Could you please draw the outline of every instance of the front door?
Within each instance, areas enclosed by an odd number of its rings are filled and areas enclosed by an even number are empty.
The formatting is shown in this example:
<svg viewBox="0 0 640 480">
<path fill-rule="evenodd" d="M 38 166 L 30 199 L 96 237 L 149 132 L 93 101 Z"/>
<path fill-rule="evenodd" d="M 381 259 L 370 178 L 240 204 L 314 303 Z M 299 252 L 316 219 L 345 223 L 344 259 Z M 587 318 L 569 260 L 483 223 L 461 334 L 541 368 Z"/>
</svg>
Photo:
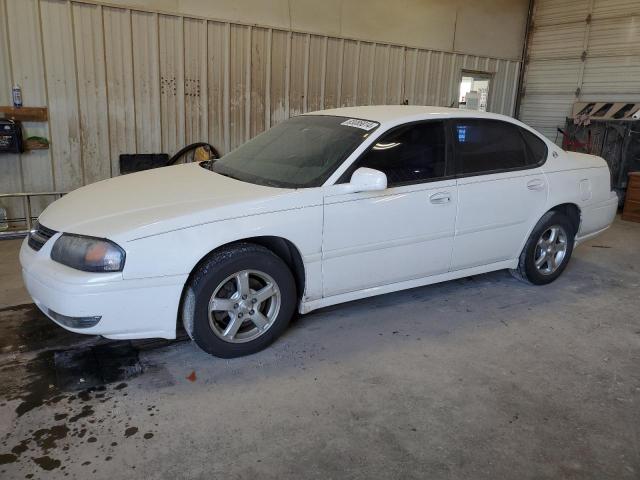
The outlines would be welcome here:
<svg viewBox="0 0 640 480">
<path fill-rule="evenodd" d="M 542 141 L 529 132 L 514 124 L 497 120 L 479 119 L 459 119 L 452 122 L 452 132 L 456 170 L 458 174 L 458 212 L 451 269 L 458 270 L 517 258 L 530 229 L 544 213 L 548 191 L 548 184 L 545 175 L 539 166 L 546 158 L 546 147 Z"/>
<path fill-rule="evenodd" d="M 446 158 L 446 146 L 444 121 L 430 121 L 403 125 L 383 134 L 377 142 L 354 163 L 340 181 L 348 181 L 352 172 L 361 166 L 380 170 L 387 175 L 388 188 L 383 191 L 346 194 L 325 196 L 322 263 L 324 296 L 330 296 L 447 272 L 450 266 L 457 204 L 456 182 L 449 173 Z"/>
</svg>

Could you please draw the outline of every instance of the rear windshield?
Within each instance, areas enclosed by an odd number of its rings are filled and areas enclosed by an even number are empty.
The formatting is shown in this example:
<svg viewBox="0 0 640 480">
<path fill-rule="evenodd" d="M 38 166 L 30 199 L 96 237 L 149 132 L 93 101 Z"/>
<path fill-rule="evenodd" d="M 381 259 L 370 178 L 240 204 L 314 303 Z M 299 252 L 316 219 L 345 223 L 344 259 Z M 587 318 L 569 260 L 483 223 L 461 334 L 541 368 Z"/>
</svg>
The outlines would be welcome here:
<svg viewBox="0 0 640 480">
<path fill-rule="evenodd" d="M 305 115 L 289 119 L 261 134 L 214 162 L 204 162 L 203 166 L 217 173 L 250 183 L 285 188 L 300 188 L 321 186 L 328 178 L 357 147 L 380 125 L 376 122 L 333 116 L 321 116 Z"/>
</svg>

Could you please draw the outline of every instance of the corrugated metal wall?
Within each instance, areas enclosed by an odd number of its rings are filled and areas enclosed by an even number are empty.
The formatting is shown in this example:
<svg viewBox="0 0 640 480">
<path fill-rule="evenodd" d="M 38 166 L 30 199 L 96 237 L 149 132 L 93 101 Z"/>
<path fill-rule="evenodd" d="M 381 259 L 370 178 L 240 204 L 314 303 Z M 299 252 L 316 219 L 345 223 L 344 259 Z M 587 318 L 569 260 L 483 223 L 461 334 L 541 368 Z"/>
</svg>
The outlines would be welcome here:
<svg viewBox="0 0 640 480">
<path fill-rule="evenodd" d="M 406 99 L 411 104 L 450 105 L 456 102 L 462 68 L 493 73 L 489 110 L 509 114 L 513 113 L 519 61 L 435 51 L 332 37 L 108 6 L 93 2 L 62 0 L 0 0 L 0 103 L 8 106 L 13 82 L 22 85 L 25 106 L 49 106 L 49 122 L 24 124 L 27 134 L 51 138 L 51 150 L 0 156 L 0 192 L 68 190 L 118 174 L 118 158 L 121 153 L 173 152 L 189 142 L 208 141 L 224 153 L 287 117 L 322 108 L 371 104 L 398 104 Z M 19 207 L 10 205 L 15 216 Z"/>
<path fill-rule="evenodd" d="M 563 125 L 574 101 L 640 101 L 640 0 L 536 0 L 534 5 L 533 26 L 529 41 L 525 74 L 524 95 L 519 116 L 522 120 L 538 129 L 552 140 L 556 138 L 556 128 Z"/>
</svg>

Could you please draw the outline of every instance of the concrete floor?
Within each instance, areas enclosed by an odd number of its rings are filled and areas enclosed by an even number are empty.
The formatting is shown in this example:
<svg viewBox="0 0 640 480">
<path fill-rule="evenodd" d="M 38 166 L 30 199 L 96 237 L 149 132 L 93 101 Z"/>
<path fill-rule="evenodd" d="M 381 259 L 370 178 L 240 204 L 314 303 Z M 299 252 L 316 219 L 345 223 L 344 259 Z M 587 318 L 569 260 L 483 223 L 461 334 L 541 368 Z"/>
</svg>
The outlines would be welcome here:
<svg viewBox="0 0 640 480">
<path fill-rule="evenodd" d="M 242 359 L 224 360 L 208 357 L 189 342 L 128 346 L 119 354 L 113 343 L 69 334 L 47 322 L 32 306 L 5 307 L 26 302 L 15 267 L 16 242 L 0 242 L 0 305 L 0 396 L 0 478 L 198 478 L 425 479 L 640 479 L 640 225 L 618 220 L 608 232 L 577 249 L 565 274 L 551 286 L 537 287 L 521 284 L 504 271 L 331 307 L 298 319 L 286 334 L 267 351 Z M 141 364 L 144 373 L 134 376 Z"/>
</svg>

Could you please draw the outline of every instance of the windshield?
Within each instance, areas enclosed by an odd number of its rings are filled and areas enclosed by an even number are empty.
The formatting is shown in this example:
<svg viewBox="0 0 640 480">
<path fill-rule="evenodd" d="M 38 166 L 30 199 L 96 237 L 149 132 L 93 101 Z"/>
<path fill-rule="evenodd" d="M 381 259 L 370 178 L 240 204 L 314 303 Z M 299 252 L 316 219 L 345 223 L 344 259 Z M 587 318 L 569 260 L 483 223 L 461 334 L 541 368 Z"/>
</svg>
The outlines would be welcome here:
<svg viewBox="0 0 640 480">
<path fill-rule="evenodd" d="M 237 148 L 220 159 L 210 163 L 206 162 L 204 166 L 217 173 L 250 183 L 285 188 L 320 187 L 342 162 L 380 125 L 376 122 L 333 116 L 309 116 L 305 115 L 288 119 Z"/>
</svg>

